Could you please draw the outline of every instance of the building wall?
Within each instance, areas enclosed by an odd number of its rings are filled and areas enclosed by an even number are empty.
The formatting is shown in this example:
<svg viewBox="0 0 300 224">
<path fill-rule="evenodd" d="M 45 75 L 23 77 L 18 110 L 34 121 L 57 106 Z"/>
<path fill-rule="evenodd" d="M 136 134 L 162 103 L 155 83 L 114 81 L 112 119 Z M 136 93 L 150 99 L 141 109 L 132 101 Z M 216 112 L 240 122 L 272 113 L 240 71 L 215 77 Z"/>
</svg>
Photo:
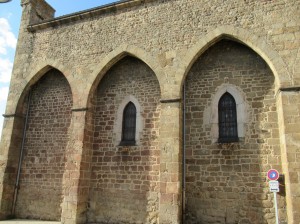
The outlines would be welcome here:
<svg viewBox="0 0 300 224">
<path fill-rule="evenodd" d="M 138 59 L 131 57 L 126 57 L 115 64 L 105 75 L 98 86 L 95 98 L 94 121 L 94 136 L 90 193 L 89 201 L 88 218 L 88 222 L 132 223 L 157 223 L 158 214 L 159 172 L 159 157 L 160 153 L 158 147 L 159 127 L 160 107 L 159 102 L 160 91 L 159 84 L 153 72 L 148 66 Z M 119 133 L 122 129 L 122 120 L 124 106 L 130 101 L 134 103 L 138 110 L 137 119 L 137 131 L 136 146 L 120 146 L 121 135 Z"/>
<path fill-rule="evenodd" d="M 210 48 L 195 62 L 186 79 L 186 204 L 187 211 L 186 218 L 187 223 L 269 223 L 272 218 L 273 194 L 269 192 L 265 173 L 273 167 L 281 167 L 277 113 L 274 89 L 274 76 L 264 61 L 254 52 L 244 45 L 228 40 L 222 40 Z M 244 136 L 240 136 L 238 143 L 221 143 L 215 142 L 213 137 L 214 133 L 213 112 L 206 116 L 205 111 L 211 111 L 214 97 L 218 90 L 224 85 L 239 90 L 246 106 L 244 113 L 247 118 L 243 126 L 244 130 Z M 280 198 L 280 210 L 285 209 L 284 198 Z M 286 215 L 280 215 L 281 223 L 286 223 Z"/>
<path fill-rule="evenodd" d="M 85 19 L 68 25 L 58 26 L 59 30 L 50 28 L 37 31 L 33 46 L 36 58 L 46 59 L 53 59 L 58 57 L 61 63 L 71 64 L 74 68 L 80 68 L 87 72 L 91 65 L 98 64 L 101 59 L 124 43 L 141 48 L 150 53 L 155 57 L 159 56 L 164 58 L 165 52 L 174 51 L 181 56 L 188 49 L 194 46 L 204 36 L 219 27 L 229 25 L 247 30 L 261 38 L 275 49 L 284 60 L 290 61 L 298 57 L 297 52 L 299 44 L 294 42 L 299 34 L 299 17 L 297 7 L 300 3 L 296 0 L 282 1 L 233 1 L 226 3 L 220 0 L 213 1 L 181 0 L 166 1 L 162 0 L 155 0 L 129 7 L 108 11 L 98 16 Z M 287 63 L 288 72 L 294 74 L 293 63 Z M 160 64 L 164 67 L 164 61 L 160 60 Z"/>
<path fill-rule="evenodd" d="M 300 28 L 299 0 L 244 1 L 166 0 L 127 1 L 81 13 L 51 19 L 53 11 L 47 4 L 34 0 L 22 0 L 23 11 L 20 32 L 8 100 L 0 149 L 1 184 L 0 219 L 6 218 L 11 212 L 19 148 L 22 136 L 22 123 L 19 110 L 26 102 L 24 98 L 33 84 L 51 68 L 56 68 L 62 72 L 70 85 L 73 102 L 69 132 L 69 139 L 65 141 L 67 154 L 62 181 L 62 223 L 82 223 L 107 219 L 101 212 L 104 206 L 93 198 L 106 201 L 112 208 L 119 208 L 118 214 L 110 210 L 112 219 L 117 220 L 119 214 L 125 215 L 127 222 L 147 222 L 151 219 L 166 224 L 180 223 L 182 214 L 182 151 L 182 88 L 184 80 L 189 80 L 197 70 L 209 72 L 198 86 L 193 85 L 201 80 L 192 81 L 187 84 L 199 94 L 192 95 L 202 106 L 191 106 L 190 129 L 200 134 L 190 143 L 190 153 L 206 153 L 204 161 L 209 164 L 193 165 L 193 158 L 187 158 L 187 180 L 189 191 L 187 206 L 190 222 L 203 219 L 221 222 L 237 220 L 247 222 L 254 220 L 274 222 L 274 210 L 270 208 L 271 198 L 265 186 L 256 191 L 263 182 L 268 167 L 277 169 L 285 174 L 287 196 L 280 201 L 281 217 L 290 224 L 300 222 L 299 208 L 300 196 L 296 186 L 300 183 L 297 156 L 299 122 L 295 117 L 300 113 L 293 103 L 299 91 L 300 80 L 299 67 Z M 116 127 L 121 125 L 117 110 L 122 103 L 123 93 L 136 88 L 129 78 L 109 88 L 104 84 L 119 80 L 110 80 L 106 75 L 130 70 L 131 73 L 144 77 L 146 73 L 156 77 L 155 90 L 144 87 L 144 92 L 132 93 L 140 104 L 140 109 L 149 120 L 143 120 L 140 137 L 142 149 L 153 151 L 155 155 L 141 155 L 140 167 L 150 168 L 152 182 L 134 182 L 139 175 L 142 179 L 149 173 L 137 171 L 135 178 L 125 170 L 117 170 L 124 173 L 124 184 L 117 185 L 117 181 L 122 182 L 113 171 L 126 155 L 129 160 L 135 156 L 131 151 L 117 147 L 119 135 Z M 216 134 L 214 126 L 208 118 L 213 96 L 226 85 L 237 89 L 245 100 L 246 115 L 242 116 L 245 128 L 240 144 L 233 144 L 230 149 L 216 144 L 212 137 Z M 230 176 L 231 169 L 237 177 L 250 182 L 241 183 L 236 180 L 224 193 L 230 209 L 225 209 L 222 196 L 214 196 L 208 188 L 205 195 L 198 195 L 199 190 L 190 189 L 200 181 L 207 187 L 214 183 L 219 184 Z M 123 196 L 129 198 L 142 211 L 136 219 L 115 198 Z M 144 104 L 148 93 L 154 94 L 157 105 L 152 105 L 148 111 L 156 109 L 160 114 L 152 117 L 145 111 Z M 236 57 L 215 50 L 224 48 L 221 39 L 230 39 L 248 46 L 252 51 L 236 43 L 227 47 Z M 247 212 L 238 213 L 236 207 L 228 202 L 240 202 L 245 195 L 249 204 Z M 195 209 L 207 194 L 213 197 L 196 215 Z M 132 196 L 133 192 L 124 195 L 124 188 L 140 187 L 140 195 Z M 240 191 L 247 183 L 251 185 L 245 193 L 233 194 L 230 189 Z M 159 136 L 154 140 L 146 140 L 145 133 L 155 130 L 152 136 Z M 95 174 L 102 176 L 107 175 L 108 186 L 96 178 Z M 103 100 L 110 91 L 117 91 L 110 96 L 111 103 Z M 144 62 L 130 58 L 116 63 L 127 54 Z M 110 115 L 110 121 L 102 120 L 101 113 Z M 126 161 L 126 167 L 133 167 L 134 161 Z M 203 123 L 201 128 L 196 128 L 193 122 Z M 112 104 L 112 108 L 102 107 L 103 103 Z M 203 174 L 209 178 L 204 180 L 202 170 L 210 170 Z M 110 163 L 110 155 L 118 160 Z M 259 197 L 259 204 L 250 204 Z M 212 214 L 215 207 L 221 214 Z M 156 158 L 148 165 L 145 160 Z M 218 60 L 214 60 L 210 54 L 215 54 Z M 97 192 L 109 192 L 115 190 L 110 194 L 102 194 Z M 216 179 L 215 174 L 220 175 L 223 179 Z M 293 110 L 284 105 L 294 105 Z M 102 124 L 106 125 L 106 133 L 102 128 Z M 283 209 L 285 201 L 287 212 Z M 209 47 L 214 46 L 203 55 Z M 276 134 L 279 130 L 280 140 Z M 156 165 L 160 168 L 157 174 Z M 136 67 L 125 63 L 133 63 Z M 249 176 L 241 177 L 244 173 Z"/>
<path fill-rule="evenodd" d="M 66 155 L 65 152 L 68 141 L 68 129 L 70 125 L 71 118 L 72 96 L 69 85 L 62 73 L 56 70 L 51 70 L 41 78 L 33 87 L 31 91 L 26 138 L 24 148 L 24 154 L 21 168 L 20 183 L 16 207 L 16 217 L 23 218 L 53 220 L 60 220 L 61 214 L 62 192 L 62 181 L 65 168 Z"/>
</svg>

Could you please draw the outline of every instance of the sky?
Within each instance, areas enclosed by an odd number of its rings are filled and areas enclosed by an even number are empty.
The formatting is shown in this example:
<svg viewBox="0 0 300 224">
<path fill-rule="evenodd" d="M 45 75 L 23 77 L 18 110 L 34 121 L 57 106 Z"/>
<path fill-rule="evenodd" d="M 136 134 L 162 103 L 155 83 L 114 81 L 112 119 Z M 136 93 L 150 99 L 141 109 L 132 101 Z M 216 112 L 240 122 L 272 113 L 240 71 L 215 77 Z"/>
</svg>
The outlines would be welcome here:
<svg viewBox="0 0 300 224">
<path fill-rule="evenodd" d="M 14 57 L 17 41 L 22 9 L 20 5 L 20 0 L 12 0 L 11 2 L 5 3 L 0 3 L 0 140 L 2 134 L 3 118 L 2 114 L 6 113 L 5 112 L 6 102 L 9 89 L 10 79 L 13 65 Z M 45 0 L 56 10 L 55 17 L 60 16 L 103 5 L 108 4 L 113 2 L 117 2 L 117 0 Z"/>
</svg>

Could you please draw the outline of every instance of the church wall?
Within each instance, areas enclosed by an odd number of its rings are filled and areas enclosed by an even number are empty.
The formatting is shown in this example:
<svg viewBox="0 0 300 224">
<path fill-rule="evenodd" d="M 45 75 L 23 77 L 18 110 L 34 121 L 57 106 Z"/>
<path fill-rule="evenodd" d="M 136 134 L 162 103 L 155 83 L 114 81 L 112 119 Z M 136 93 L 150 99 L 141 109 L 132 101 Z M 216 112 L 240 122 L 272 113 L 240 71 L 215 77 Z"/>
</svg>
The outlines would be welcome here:
<svg viewBox="0 0 300 224">
<path fill-rule="evenodd" d="M 157 0 L 122 9 L 108 11 L 97 16 L 81 20 L 34 31 L 34 36 L 32 40 L 32 48 L 33 56 L 38 63 L 47 62 L 49 59 L 59 61 L 60 64 L 68 65 L 72 68 L 70 72 L 75 75 L 75 79 L 81 82 L 92 82 L 95 77 L 87 77 L 108 54 L 124 44 L 136 46 L 150 53 L 162 68 L 168 69 L 167 65 L 177 68 L 181 63 L 177 57 L 184 57 L 187 50 L 195 45 L 203 37 L 217 28 L 228 25 L 246 30 L 261 38 L 275 50 L 279 53 L 283 60 L 292 62 L 299 58 L 298 52 L 299 44 L 296 39 L 299 35 L 299 17 L 297 7 L 300 3 L 296 0 L 290 1 L 233 1 L 227 4 L 222 1 L 206 1 L 200 2 L 196 0 L 181 0 L 163 1 Z M 286 63 L 288 70 L 295 82 L 299 83 L 294 63 Z M 23 62 L 23 68 L 32 67 L 37 64 L 29 60 Z M 27 49 L 25 45 L 20 47 Z"/>
<path fill-rule="evenodd" d="M 159 172 L 159 150 L 158 146 L 160 109 L 159 102 L 160 91 L 158 82 L 153 72 L 148 66 L 138 59 L 131 57 L 126 57 L 114 65 L 105 75 L 98 86 L 95 98 L 94 121 L 94 135 L 90 192 L 89 197 L 88 222 L 123 223 L 157 223 L 158 214 Z M 137 129 L 136 146 L 120 146 L 121 135 L 119 133 L 122 129 L 122 122 L 123 110 L 122 103 L 128 98 L 126 103 L 133 102 L 137 108 Z"/>
<path fill-rule="evenodd" d="M 112 219 L 124 222 L 150 223 L 159 219 L 159 223 L 176 224 L 181 222 L 182 191 L 182 125 L 182 98 L 181 87 L 186 73 L 188 81 L 197 70 L 211 72 L 199 75 L 208 79 L 196 79 L 188 84 L 199 104 L 190 106 L 191 116 L 187 125 L 198 136 L 190 136 L 186 181 L 188 185 L 187 216 L 192 223 L 202 219 L 211 222 L 233 222 L 239 218 L 246 223 L 250 220 L 274 221 L 270 195 L 265 185 L 265 173 L 268 168 L 276 168 L 286 175 L 287 191 L 286 204 L 288 212 L 284 211 L 284 200 L 280 197 L 281 221 L 286 221 L 286 212 L 290 223 L 299 223 L 298 205 L 300 198 L 298 190 L 299 176 L 297 147 L 299 130 L 298 109 L 293 103 L 299 90 L 300 80 L 299 66 L 300 28 L 299 12 L 300 2 L 296 0 L 245 1 L 199 0 L 137 0 L 121 2 L 115 5 L 50 20 L 53 10 L 46 3 L 35 5 L 43 0 L 22 0 L 23 14 L 7 106 L 1 143 L 0 169 L 2 174 L 0 188 L 0 219 L 7 218 L 11 213 L 11 208 L 19 146 L 22 138 L 22 119 L 16 108 L 30 85 L 49 66 L 59 68 L 68 80 L 72 90 L 73 106 L 66 102 L 72 110 L 72 114 L 70 130 L 70 140 L 64 135 L 63 145 L 67 145 L 68 154 L 65 168 L 61 163 L 57 181 L 64 171 L 63 182 L 62 223 L 73 224 Z M 243 96 L 248 106 L 244 134 L 239 144 L 220 146 L 213 141 L 216 132 L 207 118 L 207 112 L 214 94 L 226 84 L 236 86 Z M 140 104 L 143 119 L 139 145 L 128 150 L 118 146 L 118 135 L 115 123 L 118 119 L 118 107 L 124 98 L 123 91 L 134 95 Z M 189 63 L 203 53 L 205 47 L 224 37 L 244 42 L 264 58 L 268 65 L 256 54 L 234 45 L 234 55 L 224 56 L 224 67 L 220 68 L 211 54 L 224 55 L 213 47 L 202 57 L 210 59 L 201 67 L 202 59 L 198 60 L 190 72 Z M 136 78 L 136 73 L 143 77 L 156 79 L 155 88 L 140 90 L 127 77 Z M 18 216 L 25 217 L 25 212 L 31 215 L 33 210 L 28 205 L 26 193 L 22 188 L 18 197 Z M 59 208 L 55 198 L 56 211 L 51 210 L 51 214 L 32 216 L 37 219 L 58 219 Z M 126 53 L 143 60 L 154 72 L 144 64 L 127 58 L 119 62 L 108 71 L 106 70 Z M 214 194 L 209 187 L 214 184 L 226 188 L 222 196 Z M 118 76 L 124 70 L 127 76 L 115 84 L 108 78 Z M 89 94 L 104 73 L 104 78 L 100 83 L 93 100 Z M 248 207 L 236 208 L 233 202 L 246 201 Z M 44 210 L 42 200 L 33 205 L 34 209 Z M 155 103 L 151 106 L 145 102 L 149 92 Z M 138 68 L 127 69 L 125 63 L 134 63 Z M 233 186 L 223 186 L 224 179 L 230 184 L 234 178 Z M 136 161 L 141 170 L 131 171 L 126 169 L 134 169 Z M 193 191 L 193 186 L 203 182 L 203 186 Z M 146 134 L 151 132 L 154 139 L 147 139 Z M 242 54 L 242 72 L 238 66 Z M 25 165 L 29 172 L 29 160 L 25 159 Z M 200 204 L 204 206 L 199 212 L 195 213 Z M 112 209 L 108 209 L 101 202 L 106 202 Z M 121 207 L 130 204 L 131 210 Z M 286 105 L 293 105 L 293 110 L 288 107 L 282 109 Z M 146 83 L 138 78 L 142 87 Z M 110 120 L 104 120 L 105 115 L 110 116 Z M 42 159 L 37 159 L 37 165 L 41 164 Z M 198 159 L 191 158 L 195 153 Z M 218 70 L 211 67 L 212 62 Z M 136 155 L 137 151 L 146 153 Z M 139 214 L 134 213 L 137 206 Z M 58 180 L 54 186 L 60 186 Z M 145 181 L 146 176 L 152 180 Z"/>
<path fill-rule="evenodd" d="M 68 140 L 68 130 L 71 118 L 72 96 L 68 83 L 61 72 L 54 70 L 50 70 L 32 87 L 25 144 L 24 147 L 24 154 L 21 168 L 20 183 L 16 207 L 16 217 L 21 218 L 52 220 L 60 220 L 61 214 L 62 192 L 62 180 L 65 167 L 65 161 L 66 159 L 65 150 Z"/>
<path fill-rule="evenodd" d="M 276 102 L 274 95 L 274 77 L 266 64 L 257 54 L 247 47 L 236 42 L 226 40 L 222 40 L 211 47 L 195 62 L 186 79 L 186 210 L 186 223 L 269 223 L 275 216 L 273 208 L 273 194 L 269 192 L 265 173 L 270 169 L 276 167 L 281 173 L 281 162 Z M 212 101 L 217 91 L 224 85 L 239 90 L 244 101 L 246 121 L 243 127 L 244 136 L 239 136 L 239 142 L 227 143 L 219 143 L 214 140 L 214 130 Z M 284 197 L 279 196 L 280 223 L 286 223 Z M 208 117 L 204 111 L 210 111 Z M 237 109 L 237 113 L 242 112 Z"/>
<path fill-rule="evenodd" d="M 279 129 L 280 133 L 280 137 L 282 141 L 281 147 L 283 148 L 282 159 L 282 167 L 285 174 L 286 182 L 286 188 L 287 196 L 291 194 L 296 197 L 300 196 L 299 188 L 300 178 L 299 160 L 300 156 L 299 145 L 299 136 L 300 131 L 298 127 L 299 127 L 300 106 L 300 100 L 299 92 L 295 89 L 289 91 L 282 91 L 280 94 L 281 98 L 279 98 L 277 103 L 279 108 L 278 113 L 284 118 L 278 123 L 284 127 Z M 287 201 L 291 203 L 291 208 L 287 210 L 287 217 L 295 217 L 296 221 L 300 216 L 299 204 L 297 200 L 293 200 L 287 197 Z M 288 222 L 298 223 L 293 220 Z"/>
</svg>

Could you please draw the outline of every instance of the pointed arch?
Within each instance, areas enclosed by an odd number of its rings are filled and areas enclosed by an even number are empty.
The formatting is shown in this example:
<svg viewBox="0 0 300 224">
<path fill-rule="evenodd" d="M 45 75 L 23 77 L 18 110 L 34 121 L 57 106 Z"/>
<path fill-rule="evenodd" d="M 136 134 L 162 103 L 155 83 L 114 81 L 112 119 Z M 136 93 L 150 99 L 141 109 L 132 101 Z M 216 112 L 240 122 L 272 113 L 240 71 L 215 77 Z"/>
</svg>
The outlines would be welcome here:
<svg viewBox="0 0 300 224">
<path fill-rule="evenodd" d="M 73 87 L 74 80 L 72 76 L 70 74 L 70 70 L 67 66 L 62 66 L 59 62 L 50 60 L 44 63 L 37 63 L 35 67 L 33 68 L 29 74 L 29 75 L 24 78 L 22 83 L 17 84 L 21 87 L 13 89 L 18 89 L 20 91 L 13 94 L 15 95 L 9 95 L 9 99 L 10 98 L 18 99 L 9 101 L 14 103 L 9 107 L 9 113 L 14 114 L 14 113 L 18 114 L 19 106 L 24 102 L 25 98 L 27 95 L 32 86 L 36 83 L 48 72 L 53 69 L 58 70 L 64 77 L 66 79 L 71 90 L 73 100 L 73 104 L 75 104 L 75 100 L 74 96 L 76 93 L 76 88 Z"/>
<path fill-rule="evenodd" d="M 71 68 L 56 60 L 48 59 L 44 62 L 40 62 L 36 63 L 36 66 L 32 69 L 28 76 L 25 78 L 27 82 L 35 83 L 38 80 L 48 71 L 52 69 L 56 69 L 60 71 L 65 77 L 68 80 L 69 84 L 72 83 L 73 77 L 72 79 L 71 72 Z"/>
<path fill-rule="evenodd" d="M 222 39 L 230 39 L 234 41 L 239 42 L 247 46 L 256 52 L 268 65 L 272 71 L 275 77 L 275 82 L 276 90 L 284 86 L 289 86 L 293 85 L 291 75 L 288 71 L 284 62 L 277 52 L 270 46 L 266 43 L 264 39 L 257 36 L 241 28 L 237 28 L 232 26 L 221 26 L 206 35 L 188 51 L 182 59 L 183 65 L 185 72 L 184 77 L 183 75 L 182 83 L 184 82 L 185 78 L 195 61 L 210 47 L 214 44 Z"/>
<path fill-rule="evenodd" d="M 154 73 L 159 83 L 161 89 L 162 85 L 162 81 L 163 73 L 162 69 L 157 65 L 160 63 L 144 50 L 135 46 L 129 45 L 124 44 L 115 49 L 104 58 L 99 59 L 100 63 L 94 66 L 91 76 L 89 85 L 90 85 L 89 91 L 87 99 L 90 99 L 95 90 L 103 77 L 110 68 L 115 64 L 122 59 L 127 56 L 131 56 L 136 58 L 140 60 L 150 67 L 149 68 L 154 72 Z M 86 105 L 88 105 L 88 101 Z"/>
<path fill-rule="evenodd" d="M 26 213 L 37 219 L 44 219 L 47 217 L 54 220 L 59 220 L 61 215 L 60 206 L 62 198 L 62 181 L 63 173 L 61 169 L 56 168 L 65 166 L 66 150 L 69 138 L 68 132 L 71 122 L 72 113 L 71 109 L 73 105 L 72 93 L 70 85 L 64 74 L 59 70 L 50 66 L 45 66 L 32 77 L 25 78 L 25 87 L 21 90 L 21 96 L 16 104 L 17 104 L 16 112 L 21 115 L 26 111 L 26 118 L 22 116 L 15 116 L 12 141 L 16 142 L 18 147 L 11 145 L 9 151 L 9 163 L 11 167 L 19 167 L 20 180 L 17 194 L 18 198 L 15 204 L 15 208 L 16 216 L 22 217 Z M 28 204 L 28 198 L 32 198 L 32 192 L 38 192 L 48 196 L 40 197 L 29 209 Z M 32 177 L 24 174 L 34 172 L 31 170 L 38 170 L 37 172 L 40 177 L 37 185 L 31 185 L 32 181 Z M 47 201 L 55 209 L 50 209 L 46 214 L 43 209 L 42 201 Z M 22 141 L 22 148 L 27 152 L 22 155 L 22 163 L 16 163 L 17 159 L 21 161 L 19 155 L 20 146 Z M 42 169 L 50 170 L 54 175 L 50 177 L 43 173 Z M 32 158 L 34 158 L 34 165 L 27 165 L 32 163 Z"/>
</svg>

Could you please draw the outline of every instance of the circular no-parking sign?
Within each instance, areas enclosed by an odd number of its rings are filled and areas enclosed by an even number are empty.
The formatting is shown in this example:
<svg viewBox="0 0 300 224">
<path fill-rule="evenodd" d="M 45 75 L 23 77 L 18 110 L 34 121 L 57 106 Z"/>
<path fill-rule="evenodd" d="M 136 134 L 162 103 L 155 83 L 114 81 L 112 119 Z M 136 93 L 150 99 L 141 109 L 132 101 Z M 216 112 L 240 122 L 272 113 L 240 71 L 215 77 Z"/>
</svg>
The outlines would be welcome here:
<svg viewBox="0 0 300 224">
<path fill-rule="evenodd" d="M 271 169 L 267 172 L 267 176 L 269 180 L 274 181 L 278 179 L 279 177 L 279 172 L 275 169 Z"/>
</svg>

